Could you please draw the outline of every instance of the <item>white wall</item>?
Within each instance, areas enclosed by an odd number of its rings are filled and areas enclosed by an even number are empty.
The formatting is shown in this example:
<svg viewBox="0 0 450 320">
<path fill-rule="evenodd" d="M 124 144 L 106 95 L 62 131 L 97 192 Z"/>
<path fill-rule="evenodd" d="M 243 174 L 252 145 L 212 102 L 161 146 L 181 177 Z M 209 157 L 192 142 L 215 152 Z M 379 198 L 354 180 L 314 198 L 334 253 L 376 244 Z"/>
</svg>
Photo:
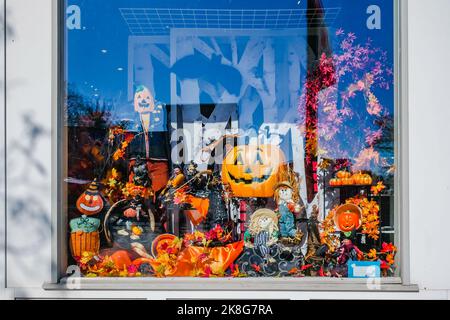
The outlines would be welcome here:
<svg viewBox="0 0 450 320">
<path fill-rule="evenodd" d="M 22 287 L 41 286 L 44 279 L 49 279 L 51 255 L 50 239 L 51 235 L 50 223 L 51 209 L 51 117 L 51 63 L 52 59 L 51 34 L 52 13 L 50 0 L 6 0 L 6 20 L 8 28 L 6 44 L 7 69 L 6 67 L 7 99 L 6 126 L 7 132 L 7 259 L 7 287 Z"/>
<path fill-rule="evenodd" d="M 51 262 L 50 258 L 51 166 L 51 0 L 7 0 L 7 24 L 12 28 L 7 37 L 7 101 L 8 193 L 7 226 L 8 230 L 7 285 L 15 290 L 16 296 L 43 297 L 56 297 L 61 292 L 46 292 L 40 289 L 43 282 L 50 280 Z M 343 293 L 300 293 L 294 292 L 276 293 L 277 298 L 383 298 L 435 298 L 448 299 L 450 290 L 450 262 L 447 236 L 450 223 L 450 211 L 447 207 L 447 200 L 450 195 L 450 168 L 447 164 L 450 153 L 450 145 L 445 138 L 449 135 L 450 106 L 447 98 L 450 63 L 446 58 L 450 49 L 450 20 L 447 16 L 450 12 L 450 0 L 409 0 L 409 75 L 410 193 L 411 282 L 419 285 L 422 290 L 419 294 Z M 265 292 L 248 293 L 216 292 L 152 293 L 132 292 L 129 297 L 145 296 L 150 298 L 163 297 L 249 297 L 269 297 Z M 104 293 L 90 292 L 73 294 L 97 297 Z M 26 114 L 31 115 L 31 121 L 23 120 Z M 121 298 L 127 293 L 111 293 Z"/>
<path fill-rule="evenodd" d="M 450 166 L 448 165 L 450 156 L 449 130 L 450 112 L 449 87 L 450 63 L 449 59 L 450 45 L 449 31 L 450 27 L 450 1 L 444 0 L 423 1 L 419 0 L 409 0 L 409 87 L 410 175 L 410 226 L 411 248 L 411 280 L 423 288 L 434 289 L 450 289 L 450 259 L 448 243 L 448 229 L 450 225 Z"/>
</svg>

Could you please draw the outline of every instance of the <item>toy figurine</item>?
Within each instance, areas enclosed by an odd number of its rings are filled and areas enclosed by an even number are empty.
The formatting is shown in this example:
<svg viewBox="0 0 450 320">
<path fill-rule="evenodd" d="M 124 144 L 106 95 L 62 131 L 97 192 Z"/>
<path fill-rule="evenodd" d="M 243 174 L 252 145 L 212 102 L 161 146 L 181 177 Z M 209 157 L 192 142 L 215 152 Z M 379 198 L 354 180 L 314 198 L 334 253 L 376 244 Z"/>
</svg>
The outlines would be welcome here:
<svg viewBox="0 0 450 320">
<path fill-rule="evenodd" d="M 104 202 L 102 197 L 99 191 L 99 184 L 96 179 L 89 185 L 87 190 L 81 194 L 77 200 L 76 205 L 77 209 L 83 214 L 88 216 L 95 215 L 101 212 L 104 206 Z"/>
<path fill-rule="evenodd" d="M 161 191 L 160 196 L 164 197 L 170 193 L 170 191 L 174 190 L 180 187 L 185 181 L 185 177 L 182 170 L 181 166 L 178 165 L 174 166 L 174 167 L 172 175 L 167 183 L 166 187 Z"/>
<path fill-rule="evenodd" d="M 362 223 L 362 213 L 361 209 L 357 205 L 351 204 L 345 204 L 338 207 L 335 214 L 334 218 L 334 222 L 337 230 L 341 231 L 341 239 L 346 238 L 355 240 L 356 235 L 356 231 L 361 227 Z"/>
<path fill-rule="evenodd" d="M 208 220 L 210 228 L 214 228 L 216 225 L 220 225 L 223 229 L 227 229 L 226 227 L 230 221 L 229 215 L 227 209 L 226 203 L 224 197 L 225 191 L 222 183 L 220 177 L 220 173 L 216 171 L 213 174 L 208 184 L 208 188 L 210 192 L 209 197 Z"/>
<path fill-rule="evenodd" d="M 191 161 L 188 166 L 186 170 L 186 184 L 189 186 L 188 193 L 197 197 L 204 198 L 208 197 L 208 193 L 206 189 L 207 185 L 207 180 L 205 177 L 205 172 L 200 172 L 197 170 L 198 166 L 194 161 Z"/>
<path fill-rule="evenodd" d="M 82 257 L 83 253 L 86 252 L 98 254 L 100 247 L 100 238 L 98 229 L 99 229 L 101 223 L 100 219 L 89 217 L 83 214 L 80 218 L 72 219 L 70 222 L 70 227 L 71 231 L 70 238 L 70 248 L 72 256 L 76 259 Z"/>
<path fill-rule="evenodd" d="M 270 261 L 269 252 L 270 254 L 270 247 L 276 243 L 279 234 L 278 229 L 278 218 L 277 214 L 273 211 L 268 209 L 259 209 L 252 214 L 250 220 L 250 224 L 247 230 L 244 235 L 245 246 L 251 248 L 255 248 L 258 250 L 262 257 L 266 258 L 267 261 Z"/>
<path fill-rule="evenodd" d="M 292 185 L 288 182 L 281 182 L 276 185 L 274 189 L 275 193 L 274 197 L 278 207 L 279 216 L 280 216 L 279 222 L 280 226 L 280 234 L 282 238 L 293 238 L 301 242 L 301 234 L 297 230 L 295 223 L 295 218 L 294 214 L 299 214 L 302 208 L 298 205 L 292 200 L 293 196 L 293 189 Z"/>
<path fill-rule="evenodd" d="M 307 223 L 308 228 L 307 247 L 307 253 L 304 260 L 308 260 L 311 258 L 318 260 L 322 260 L 328 250 L 328 246 L 325 244 L 321 244 L 319 227 L 320 223 L 318 219 L 319 214 L 319 210 L 317 205 L 313 205 L 311 215 Z"/>
<path fill-rule="evenodd" d="M 149 187 L 151 186 L 151 179 L 149 178 L 149 174 L 147 166 L 146 160 L 139 157 L 135 158 L 137 159 L 131 159 L 135 161 L 132 167 L 132 181 L 136 186 Z"/>
<path fill-rule="evenodd" d="M 340 246 L 337 251 L 338 255 L 337 260 L 338 265 L 344 265 L 346 264 L 348 260 L 358 261 L 360 256 L 364 255 L 363 254 L 353 242 L 349 239 L 345 239 L 341 242 L 341 246 Z"/>
</svg>

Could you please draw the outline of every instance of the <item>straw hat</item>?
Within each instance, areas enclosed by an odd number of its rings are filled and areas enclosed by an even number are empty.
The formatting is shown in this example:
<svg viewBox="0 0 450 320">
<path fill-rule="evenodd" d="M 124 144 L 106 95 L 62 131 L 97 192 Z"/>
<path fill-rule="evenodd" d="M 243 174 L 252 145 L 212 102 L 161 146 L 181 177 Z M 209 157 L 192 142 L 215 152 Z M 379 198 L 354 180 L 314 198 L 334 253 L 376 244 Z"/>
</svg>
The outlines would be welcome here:
<svg viewBox="0 0 450 320">
<path fill-rule="evenodd" d="M 289 183 L 291 182 L 286 181 L 282 181 L 282 182 L 277 183 L 274 188 L 275 191 L 281 187 L 287 187 L 291 189 L 293 189 L 293 186 Z"/>
<path fill-rule="evenodd" d="M 278 223 L 278 217 L 276 213 L 269 209 L 263 208 L 255 211 L 251 216 L 251 220 L 265 216 L 269 217 L 275 221 L 275 223 Z"/>
</svg>

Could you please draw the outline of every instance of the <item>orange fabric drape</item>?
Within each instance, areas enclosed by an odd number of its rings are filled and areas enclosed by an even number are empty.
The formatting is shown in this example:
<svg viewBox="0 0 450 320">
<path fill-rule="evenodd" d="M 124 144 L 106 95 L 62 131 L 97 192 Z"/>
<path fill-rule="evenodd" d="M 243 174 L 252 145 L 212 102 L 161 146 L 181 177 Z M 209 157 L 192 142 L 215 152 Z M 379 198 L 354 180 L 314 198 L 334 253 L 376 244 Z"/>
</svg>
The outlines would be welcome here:
<svg viewBox="0 0 450 320">
<path fill-rule="evenodd" d="M 202 270 L 208 265 L 214 273 L 224 272 L 238 257 L 241 253 L 244 246 L 244 241 L 233 243 L 220 247 L 207 248 L 196 246 L 191 246 L 186 248 L 179 254 L 174 268 L 167 271 L 165 275 L 171 277 L 184 277 L 195 276 L 195 270 Z M 158 268 L 159 264 L 156 260 L 151 259 L 150 263 L 154 269 Z M 200 257 L 205 254 L 207 255 L 210 262 L 206 262 L 202 263 Z"/>
<path fill-rule="evenodd" d="M 199 212 L 200 216 L 198 217 L 194 215 L 188 215 L 189 218 L 195 226 L 199 224 L 207 217 L 209 206 L 209 199 L 207 198 L 198 198 L 191 195 L 187 195 L 185 201 L 188 203 Z"/>
</svg>

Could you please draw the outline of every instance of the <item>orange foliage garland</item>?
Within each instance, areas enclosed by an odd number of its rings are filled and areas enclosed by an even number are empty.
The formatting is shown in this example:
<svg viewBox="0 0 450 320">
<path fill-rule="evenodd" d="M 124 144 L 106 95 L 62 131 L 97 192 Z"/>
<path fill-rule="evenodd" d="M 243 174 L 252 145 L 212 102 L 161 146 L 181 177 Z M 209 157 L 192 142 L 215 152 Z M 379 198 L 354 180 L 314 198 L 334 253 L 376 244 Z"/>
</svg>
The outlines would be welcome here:
<svg viewBox="0 0 450 320">
<path fill-rule="evenodd" d="M 379 211 L 380 209 L 378 204 L 376 201 L 370 200 L 365 197 L 356 197 L 347 199 L 346 204 L 354 204 L 360 207 L 362 211 L 362 221 L 361 232 L 374 240 L 378 240 L 380 232 L 379 227 L 380 222 L 379 219 Z M 322 223 L 321 241 L 325 244 L 328 244 L 332 251 L 336 248 L 336 234 L 335 236 L 336 228 L 334 222 L 334 218 L 338 205 L 332 209 Z"/>
</svg>

